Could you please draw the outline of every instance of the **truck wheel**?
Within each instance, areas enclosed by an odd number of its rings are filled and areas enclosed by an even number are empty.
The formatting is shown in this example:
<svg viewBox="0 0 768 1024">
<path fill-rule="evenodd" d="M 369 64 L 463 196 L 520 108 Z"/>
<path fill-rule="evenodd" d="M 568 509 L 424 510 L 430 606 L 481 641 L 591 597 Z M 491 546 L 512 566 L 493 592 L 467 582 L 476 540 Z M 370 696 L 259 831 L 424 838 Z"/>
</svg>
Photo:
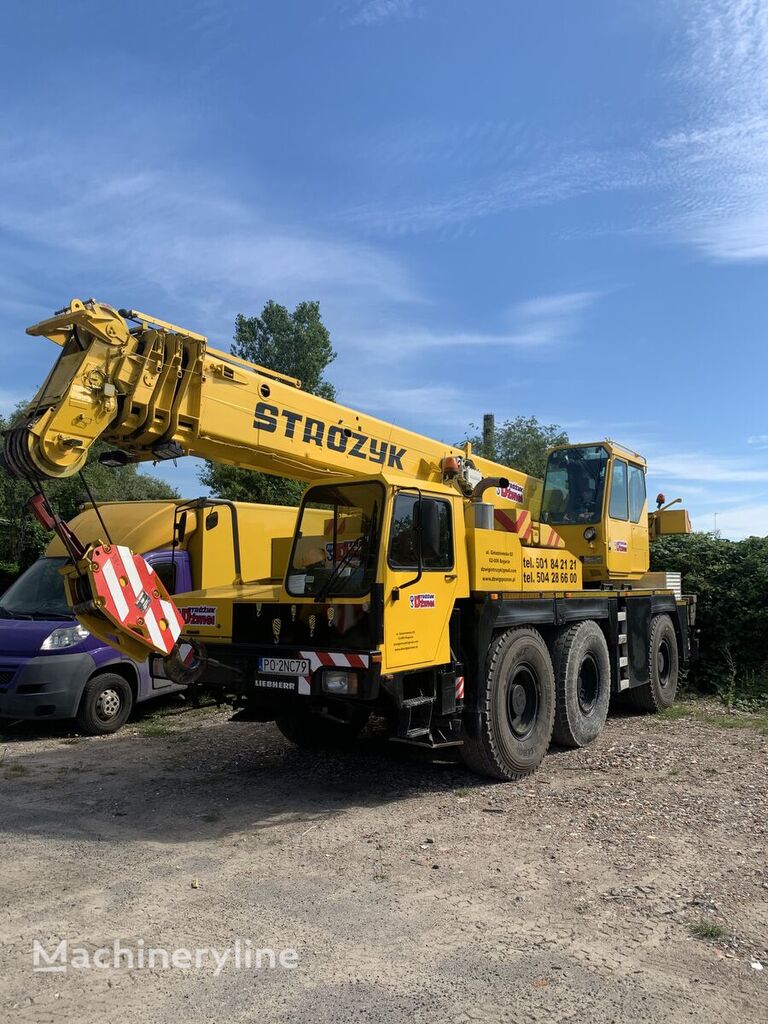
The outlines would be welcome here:
<svg viewBox="0 0 768 1024">
<path fill-rule="evenodd" d="M 76 718 L 79 730 L 88 735 L 102 735 L 116 732 L 126 723 L 133 706 L 133 695 L 130 685 L 122 676 L 111 673 L 105 673 L 89 680 L 85 687 Z"/>
<path fill-rule="evenodd" d="M 514 781 L 524 778 L 536 769 L 545 755 L 551 740 L 555 710 L 555 691 L 553 667 L 547 647 L 541 635 L 534 629 L 521 627 L 506 631 L 493 641 L 487 656 L 485 677 L 480 681 L 480 736 L 465 738 L 461 750 L 463 760 L 470 769 L 485 776 L 506 781 Z"/>
<path fill-rule="evenodd" d="M 662 614 L 652 617 L 649 636 L 649 658 L 650 682 L 627 691 L 628 702 L 638 710 L 649 712 L 658 712 L 673 705 L 677 689 L 679 670 L 679 655 L 676 630 L 669 615 Z"/>
<path fill-rule="evenodd" d="M 283 736 L 299 748 L 311 750 L 326 747 L 342 747 L 351 744 L 365 726 L 369 717 L 369 710 L 357 708 L 352 710 L 350 721 L 343 723 L 316 713 L 306 711 L 285 714 L 275 717 L 275 724 Z"/>
<path fill-rule="evenodd" d="M 603 632 L 594 620 L 586 620 L 561 631 L 553 644 L 553 659 L 555 674 L 557 705 L 553 736 L 554 740 L 563 746 L 577 748 L 592 742 L 602 731 L 607 716 L 610 698 L 611 669 L 608 647 Z"/>
</svg>

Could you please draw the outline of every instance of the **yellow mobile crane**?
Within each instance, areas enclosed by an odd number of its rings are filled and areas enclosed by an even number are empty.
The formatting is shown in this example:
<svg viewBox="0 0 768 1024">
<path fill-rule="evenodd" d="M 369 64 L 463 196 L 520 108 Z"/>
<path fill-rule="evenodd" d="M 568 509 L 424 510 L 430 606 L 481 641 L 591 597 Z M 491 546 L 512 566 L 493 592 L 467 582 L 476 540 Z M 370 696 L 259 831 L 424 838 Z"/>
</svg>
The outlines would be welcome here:
<svg viewBox="0 0 768 1024">
<path fill-rule="evenodd" d="M 694 604 L 647 571 L 649 533 L 689 531 L 686 512 L 667 508 L 648 513 L 643 457 L 610 441 L 561 446 L 551 451 L 544 482 L 474 455 L 470 445 L 451 447 L 305 392 L 298 381 L 217 350 L 203 336 L 142 313 L 79 300 L 27 330 L 61 345 L 59 357 L 23 419 L 5 438 L 5 466 L 39 490 L 39 481 L 79 472 L 97 437 L 115 447 L 101 459 L 113 464 L 194 456 L 311 482 L 303 498 L 282 582 L 241 582 L 196 594 L 209 612 L 184 630 L 171 600 L 141 560 L 123 562 L 103 537 L 88 544 L 67 537 L 73 564 L 65 577 L 71 604 L 87 628 L 134 656 L 161 656 L 178 676 L 216 682 L 255 716 L 276 722 L 298 744 L 354 734 L 372 709 L 388 714 L 394 739 L 436 748 L 456 746 L 472 769 L 498 779 L 520 778 L 536 768 L 552 740 L 578 747 L 597 737 L 606 718 L 610 693 L 626 691 L 639 707 L 654 711 L 673 703 L 680 669 L 689 660 Z M 39 514 L 52 518 L 40 495 L 34 500 Z M 262 542 L 255 536 L 240 539 L 244 546 Z"/>
</svg>

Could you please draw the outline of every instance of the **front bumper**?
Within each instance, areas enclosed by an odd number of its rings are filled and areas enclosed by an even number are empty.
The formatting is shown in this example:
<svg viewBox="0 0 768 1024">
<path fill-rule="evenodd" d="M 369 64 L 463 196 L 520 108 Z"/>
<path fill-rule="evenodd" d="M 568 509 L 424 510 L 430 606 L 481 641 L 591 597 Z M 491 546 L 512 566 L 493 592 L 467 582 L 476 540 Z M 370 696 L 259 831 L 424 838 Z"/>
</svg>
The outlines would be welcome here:
<svg viewBox="0 0 768 1024">
<path fill-rule="evenodd" d="M 333 669 L 345 669 L 356 672 L 358 679 L 357 693 L 337 698 L 356 702 L 373 702 L 378 698 L 380 689 L 381 666 L 377 652 L 365 651 L 280 648 L 279 655 L 286 660 L 304 659 L 307 663 L 308 673 L 296 676 L 288 676 L 260 671 L 261 659 L 274 657 L 276 648 L 235 646 L 224 649 L 210 645 L 211 662 L 201 681 L 201 685 L 220 690 L 237 704 L 243 702 L 282 706 L 298 699 L 314 698 L 325 700 L 334 698 L 333 694 L 324 693 L 322 686 L 323 671 Z"/>
<path fill-rule="evenodd" d="M 0 660 L 0 717 L 19 719 L 32 719 L 41 718 L 54 719 L 71 718 L 76 714 L 85 684 L 95 669 L 95 662 L 89 653 L 72 654 L 42 656 L 15 662 L 5 658 Z"/>
</svg>

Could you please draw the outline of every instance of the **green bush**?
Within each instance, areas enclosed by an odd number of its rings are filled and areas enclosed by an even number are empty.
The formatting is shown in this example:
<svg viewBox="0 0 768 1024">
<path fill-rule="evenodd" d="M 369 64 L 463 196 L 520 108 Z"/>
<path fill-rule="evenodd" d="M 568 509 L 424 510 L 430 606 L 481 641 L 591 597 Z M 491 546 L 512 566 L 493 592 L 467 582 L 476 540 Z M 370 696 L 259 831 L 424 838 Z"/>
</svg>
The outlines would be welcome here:
<svg viewBox="0 0 768 1024">
<path fill-rule="evenodd" d="M 688 535 L 663 537 L 652 545 L 651 568 L 655 570 L 682 571 L 683 592 L 697 595 L 697 624 L 700 645 L 699 656 L 692 665 L 689 680 L 691 687 L 703 693 L 716 693 L 728 703 L 759 703 L 768 701 L 768 537 L 752 537 L 739 541 L 730 541 L 711 533 L 695 533 Z"/>
</svg>

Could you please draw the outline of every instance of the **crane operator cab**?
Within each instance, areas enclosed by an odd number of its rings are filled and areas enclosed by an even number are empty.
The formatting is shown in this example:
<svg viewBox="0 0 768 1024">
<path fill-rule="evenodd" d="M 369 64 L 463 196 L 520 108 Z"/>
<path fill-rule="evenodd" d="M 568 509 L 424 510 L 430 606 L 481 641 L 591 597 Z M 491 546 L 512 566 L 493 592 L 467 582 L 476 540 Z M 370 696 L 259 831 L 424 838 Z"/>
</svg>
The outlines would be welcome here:
<svg viewBox="0 0 768 1024">
<path fill-rule="evenodd" d="M 586 586 L 641 579 L 649 569 L 649 520 L 646 491 L 646 461 L 641 455 L 608 440 L 597 443 L 555 447 L 549 454 L 542 496 L 541 521 L 557 529 L 567 548 L 579 557 L 583 564 L 583 577 Z"/>
</svg>

